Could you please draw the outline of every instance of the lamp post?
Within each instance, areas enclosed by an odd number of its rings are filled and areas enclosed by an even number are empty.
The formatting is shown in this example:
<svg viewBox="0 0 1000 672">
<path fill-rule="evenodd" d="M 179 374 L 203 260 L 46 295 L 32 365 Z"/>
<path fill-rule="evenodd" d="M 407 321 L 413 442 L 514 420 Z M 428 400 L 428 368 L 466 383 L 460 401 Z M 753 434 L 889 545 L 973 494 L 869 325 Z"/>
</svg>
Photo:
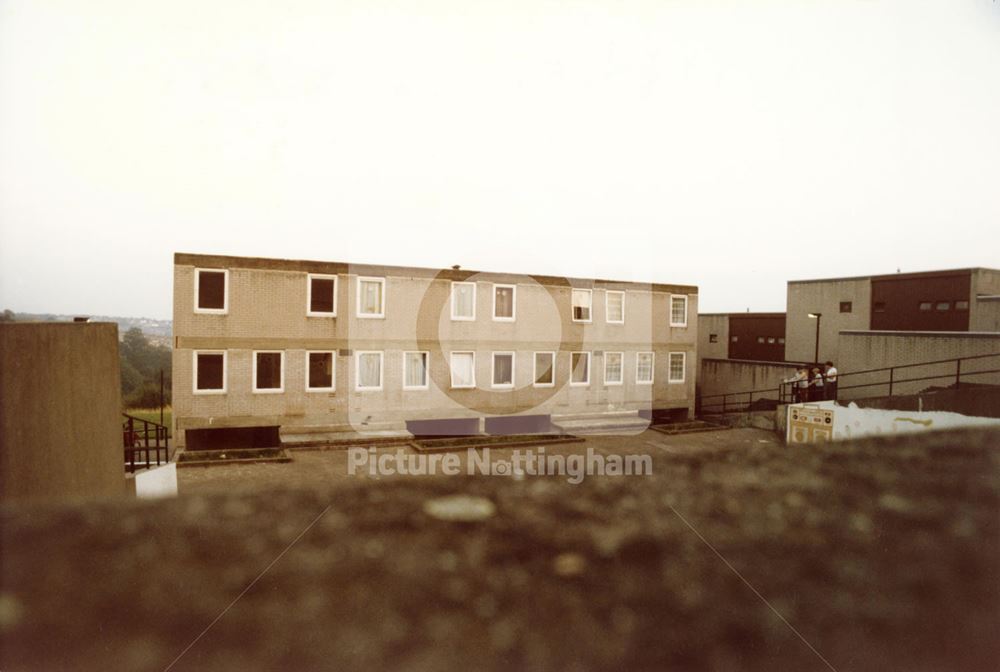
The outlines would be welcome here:
<svg viewBox="0 0 1000 672">
<path fill-rule="evenodd" d="M 815 343 L 814 362 L 819 363 L 819 349 L 820 329 L 820 325 L 822 314 L 817 312 L 815 313 L 809 313 L 808 317 L 816 320 L 816 332 Z"/>
</svg>

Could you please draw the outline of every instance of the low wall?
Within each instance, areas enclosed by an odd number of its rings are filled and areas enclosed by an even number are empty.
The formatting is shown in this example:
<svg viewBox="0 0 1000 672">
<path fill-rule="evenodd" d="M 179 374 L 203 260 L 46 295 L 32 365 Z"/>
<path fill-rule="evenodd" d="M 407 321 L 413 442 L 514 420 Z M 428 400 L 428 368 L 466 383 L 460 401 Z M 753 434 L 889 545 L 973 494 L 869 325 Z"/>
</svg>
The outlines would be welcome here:
<svg viewBox="0 0 1000 672">
<path fill-rule="evenodd" d="M 754 401 L 765 399 L 778 400 L 781 382 L 794 376 L 800 364 L 793 362 L 770 362 L 764 361 L 703 358 L 698 380 L 698 392 L 704 408 L 722 403 L 722 399 L 708 398 L 713 395 L 742 393 L 754 390 L 771 390 L 754 395 Z M 749 394 L 742 394 L 727 400 L 735 404 L 748 404 Z"/>
<path fill-rule="evenodd" d="M 5 502 L 34 499 L 60 500 L 125 495 L 127 491 L 124 471 L 117 325 L 110 323 L 24 323 L 0 323 L 0 500 Z"/>
<path fill-rule="evenodd" d="M 1000 353 L 1000 333 L 949 332 L 855 331 L 841 331 L 839 337 L 840 361 L 835 363 L 839 371 L 845 374 L 873 369 L 964 357 Z M 893 395 L 916 394 L 933 387 L 948 387 L 956 383 L 956 363 L 952 362 L 897 369 L 893 374 Z M 844 376 L 840 382 L 839 399 L 853 399 L 862 397 L 887 396 L 889 388 L 889 371 Z M 1000 385 L 1000 373 L 974 375 L 975 371 L 1000 370 L 1000 355 L 983 359 L 962 361 L 960 382 L 979 385 Z M 925 379 L 911 382 L 899 382 L 915 378 Z"/>
</svg>

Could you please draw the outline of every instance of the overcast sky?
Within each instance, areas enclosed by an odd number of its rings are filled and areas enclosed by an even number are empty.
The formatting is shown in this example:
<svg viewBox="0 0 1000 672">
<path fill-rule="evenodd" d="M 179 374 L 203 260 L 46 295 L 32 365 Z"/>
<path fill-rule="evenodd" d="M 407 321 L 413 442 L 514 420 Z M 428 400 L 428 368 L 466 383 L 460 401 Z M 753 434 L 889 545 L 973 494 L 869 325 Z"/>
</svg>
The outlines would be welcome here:
<svg viewBox="0 0 1000 672">
<path fill-rule="evenodd" d="M 392 2 L 3 0 L 0 4 L 0 310 L 171 317 L 172 253 L 179 251 L 478 269 L 698 284 L 702 312 L 784 309 L 786 280 L 1000 264 L 1000 4 L 991 0 L 852 0 L 584 2 Z"/>
</svg>

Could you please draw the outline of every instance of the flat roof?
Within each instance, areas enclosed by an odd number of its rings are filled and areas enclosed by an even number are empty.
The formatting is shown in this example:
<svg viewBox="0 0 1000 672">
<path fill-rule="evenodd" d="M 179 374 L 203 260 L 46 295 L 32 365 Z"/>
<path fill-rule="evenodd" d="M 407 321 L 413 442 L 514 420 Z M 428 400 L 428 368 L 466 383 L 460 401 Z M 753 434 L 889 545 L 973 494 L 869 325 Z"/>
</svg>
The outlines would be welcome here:
<svg viewBox="0 0 1000 672">
<path fill-rule="evenodd" d="M 238 268 L 308 272 L 328 274 L 347 274 L 352 273 L 362 275 L 431 278 L 461 281 L 478 274 L 490 275 L 499 280 L 507 280 L 515 278 L 531 278 L 540 285 L 555 286 L 599 286 L 606 289 L 625 288 L 640 288 L 655 291 L 689 294 L 698 294 L 697 285 L 650 283 L 592 278 L 580 278 L 505 272 L 481 271 L 462 268 L 458 269 L 362 264 L 346 262 L 299 260 L 174 252 L 174 265 L 186 265 L 209 268 Z"/>
<path fill-rule="evenodd" d="M 796 284 L 845 281 L 868 280 L 911 279 L 911 278 L 932 277 L 960 274 L 967 274 L 978 271 L 986 271 L 994 273 L 1000 273 L 1000 269 L 980 267 L 936 270 L 900 273 L 825 278 L 794 280 L 789 280 L 787 284 Z"/>
<path fill-rule="evenodd" d="M 741 317 L 758 318 L 771 318 L 786 317 L 786 312 L 723 312 L 719 313 L 698 313 L 698 317 L 724 317 L 737 318 Z"/>
</svg>

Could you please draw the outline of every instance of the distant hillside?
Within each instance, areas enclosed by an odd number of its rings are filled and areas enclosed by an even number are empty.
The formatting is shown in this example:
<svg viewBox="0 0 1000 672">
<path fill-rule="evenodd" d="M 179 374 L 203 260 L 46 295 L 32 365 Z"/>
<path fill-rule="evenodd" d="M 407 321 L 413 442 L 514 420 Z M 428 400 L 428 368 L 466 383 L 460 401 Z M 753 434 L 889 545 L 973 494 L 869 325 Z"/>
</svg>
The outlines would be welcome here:
<svg viewBox="0 0 1000 672">
<path fill-rule="evenodd" d="M 118 324 L 120 338 L 131 328 L 138 327 L 152 342 L 169 346 L 172 333 L 172 321 L 138 317 L 126 317 L 87 315 L 93 322 L 114 322 Z M 4 310 L 4 318 L 9 320 L 12 315 L 13 321 L 53 321 L 58 322 L 71 321 L 79 315 L 68 315 L 21 313 L 11 313 Z"/>
</svg>

